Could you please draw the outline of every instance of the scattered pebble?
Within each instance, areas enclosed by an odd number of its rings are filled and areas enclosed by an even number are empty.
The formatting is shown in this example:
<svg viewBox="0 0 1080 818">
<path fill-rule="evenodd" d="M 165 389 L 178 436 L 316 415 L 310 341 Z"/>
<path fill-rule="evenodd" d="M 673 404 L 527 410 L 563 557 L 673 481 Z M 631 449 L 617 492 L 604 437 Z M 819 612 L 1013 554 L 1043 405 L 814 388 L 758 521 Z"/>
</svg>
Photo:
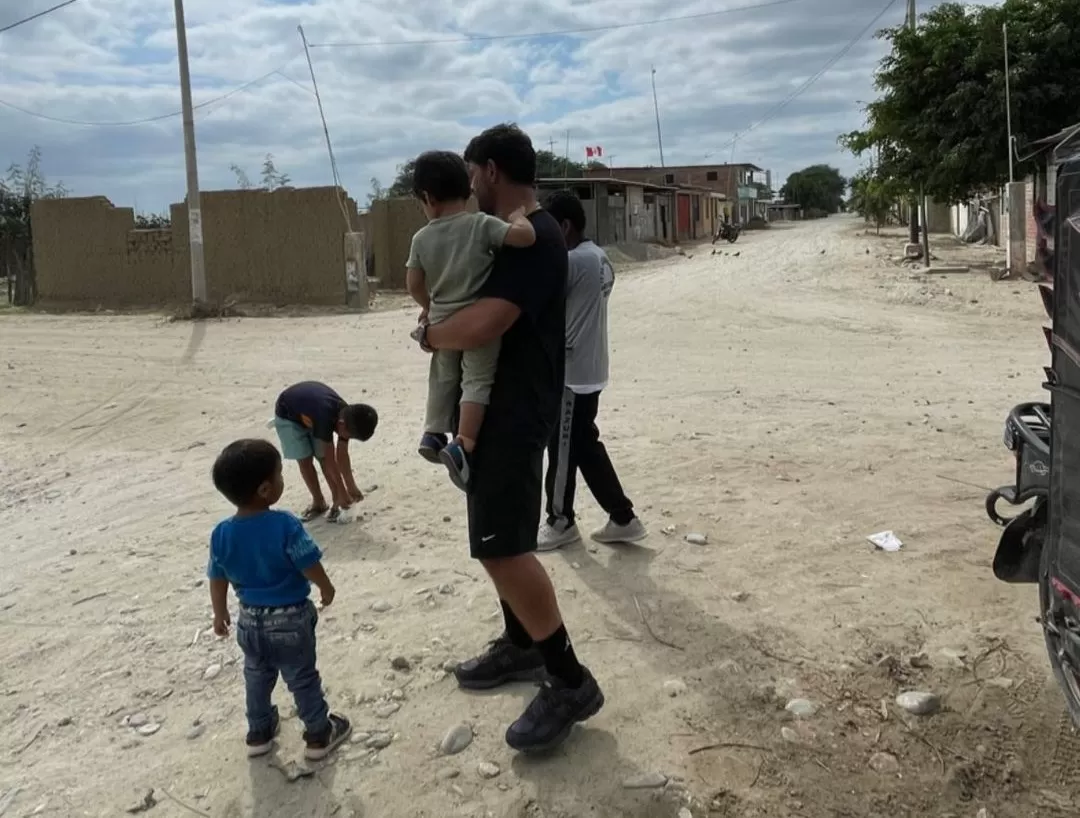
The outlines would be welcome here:
<svg viewBox="0 0 1080 818">
<path fill-rule="evenodd" d="M 446 515 L 447 516 L 443 516 L 442 521 L 445 523 L 449 523 L 453 520 L 450 516 Z"/>
<path fill-rule="evenodd" d="M 869 760 L 869 767 L 876 772 L 883 774 L 895 774 L 899 772 L 900 766 L 896 757 L 889 753 L 881 752 L 877 752 L 872 755 Z"/>
<path fill-rule="evenodd" d="M 390 611 L 393 606 L 387 601 L 383 600 L 379 600 L 371 603 L 370 609 L 375 612 L 382 613 Z"/>
<path fill-rule="evenodd" d="M 367 732 L 354 732 L 350 737 L 349 741 L 354 744 L 365 743 L 371 736 L 371 734 Z"/>
<path fill-rule="evenodd" d="M 453 673 L 459 665 L 459 661 L 452 659 L 447 659 L 442 665 L 442 670 L 448 673 Z"/>
<path fill-rule="evenodd" d="M 673 698 L 679 696 L 687 691 L 687 687 L 685 683 L 677 678 L 663 682 L 663 689 L 668 696 Z"/>
<path fill-rule="evenodd" d="M 405 656 L 398 655 L 391 658 L 391 665 L 393 669 L 401 671 L 407 671 L 411 669 L 411 664 Z"/>
<path fill-rule="evenodd" d="M 439 746 L 440 752 L 445 755 L 453 755 L 461 752 L 469 746 L 473 739 L 473 732 L 471 727 L 467 724 L 461 723 L 450 728 L 444 736 Z"/>
<path fill-rule="evenodd" d="M 138 728 L 144 726 L 150 721 L 146 714 L 140 712 L 138 713 L 132 714 L 125 719 L 124 723 L 128 726 L 134 728 Z"/>
<path fill-rule="evenodd" d="M 749 593 L 745 591 L 735 591 L 730 596 L 731 600 L 737 603 L 741 603 L 746 601 L 749 597 Z"/>
<path fill-rule="evenodd" d="M 438 586 L 438 592 L 443 595 L 453 595 L 455 592 L 455 586 L 451 583 L 444 583 Z"/>
<path fill-rule="evenodd" d="M 800 736 L 795 730 L 790 727 L 785 726 L 781 728 L 781 736 L 783 740 L 793 743 L 798 743 L 800 740 Z"/>
<path fill-rule="evenodd" d="M 158 803 L 155 797 L 154 789 L 148 789 L 140 801 L 125 810 L 128 814 L 137 814 L 149 811 Z M 0 805 L 6 809 L 7 804 L 0 804 Z"/>
<path fill-rule="evenodd" d="M 395 689 L 390 692 L 390 697 L 392 700 L 397 702 L 404 701 L 405 697 L 405 692 L 401 689 Z"/>
<path fill-rule="evenodd" d="M 669 778 L 665 775 L 657 772 L 650 772 L 624 779 L 622 783 L 623 788 L 628 789 L 655 789 L 663 787 L 667 784 Z"/>
<path fill-rule="evenodd" d="M 697 533 L 690 533 L 685 536 L 685 541 L 690 544 L 701 546 L 708 544 L 708 539 L 705 534 Z"/>
<path fill-rule="evenodd" d="M 72 717 L 68 716 L 63 716 L 57 723 L 58 727 L 63 727 L 71 725 L 73 721 Z"/>
<path fill-rule="evenodd" d="M 214 663 L 207 667 L 203 674 L 203 680 L 213 680 L 221 673 L 222 665 L 217 663 Z"/>
<path fill-rule="evenodd" d="M 995 677 L 986 683 L 990 685 L 1005 690 L 1011 689 L 1014 685 L 1014 681 L 1012 679 L 1004 677 Z"/>
<path fill-rule="evenodd" d="M 205 731 L 205 725 L 201 724 L 194 725 L 187 733 L 185 737 L 189 740 L 195 740 L 202 736 Z"/>
<path fill-rule="evenodd" d="M 414 568 L 407 567 L 401 570 L 398 575 L 400 579 L 410 579 L 418 576 L 420 572 Z"/>
<path fill-rule="evenodd" d="M 498 776 L 501 771 L 498 765 L 490 762 L 480 762 L 477 767 L 477 770 L 480 776 L 487 779 L 492 779 Z"/>
<path fill-rule="evenodd" d="M 137 731 L 141 736 L 151 736 L 158 732 L 161 728 L 161 723 L 151 722 L 138 728 Z"/>
<path fill-rule="evenodd" d="M 976 818 L 989 818 L 989 814 L 987 809 L 984 807 L 980 808 L 976 815 Z"/>
<path fill-rule="evenodd" d="M 374 711 L 376 716 L 383 719 L 389 718 L 400 710 L 401 705 L 396 702 L 390 702 L 376 707 Z"/>
<path fill-rule="evenodd" d="M 692 812 L 686 807 L 681 807 L 678 813 L 678 818 L 693 818 Z"/>
<path fill-rule="evenodd" d="M 446 767 L 437 771 L 436 775 L 436 779 L 440 781 L 448 781 L 456 778 L 460 775 L 460 771 L 455 768 Z"/>
<path fill-rule="evenodd" d="M 314 775 L 314 769 L 298 764 L 295 760 L 291 760 L 283 764 L 271 764 L 283 774 L 290 783 Z"/>
<path fill-rule="evenodd" d="M 365 746 L 372 749 L 380 750 L 388 747 L 392 743 L 393 737 L 389 734 L 377 734 L 372 736 L 366 741 Z"/>
<path fill-rule="evenodd" d="M 908 662 L 912 668 L 925 669 L 932 667 L 928 656 L 924 653 L 919 653 L 909 657 Z"/>
<path fill-rule="evenodd" d="M 807 699 L 801 698 L 796 698 L 791 700 L 786 705 L 784 710 L 798 718 L 806 718 L 814 716 L 818 710 L 817 705 Z"/>
<path fill-rule="evenodd" d="M 917 691 L 907 691 L 899 694 L 896 698 L 896 704 L 909 713 L 920 716 L 929 715 L 937 712 L 940 708 L 940 698 L 933 693 Z"/>
</svg>

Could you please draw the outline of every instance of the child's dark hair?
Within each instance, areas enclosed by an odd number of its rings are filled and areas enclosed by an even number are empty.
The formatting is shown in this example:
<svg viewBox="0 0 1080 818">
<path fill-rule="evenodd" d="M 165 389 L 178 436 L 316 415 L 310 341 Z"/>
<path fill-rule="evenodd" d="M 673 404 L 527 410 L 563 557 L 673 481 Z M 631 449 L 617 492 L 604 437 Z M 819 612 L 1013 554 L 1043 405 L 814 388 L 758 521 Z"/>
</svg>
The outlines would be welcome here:
<svg viewBox="0 0 1080 818">
<path fill-rule="evenodd" d="M 429 151 L 422 154 L 415 160 L 413 178 L 413 194 L 421 199 L 425 193 L 429 200 L 439 203 L 469 199 L 471 195 L 471 187 L 468 172 L 464 161 L 458 154 L 447 151 Z"/>
<path fill-rule="evenodd" d="M 230 502 L 239 507 L 248 505 L 254 500 L 261 484 L 273 479 L 281 464 L 281 456 L 274 444 L 262 439 L 241 439 L 227 445 L 215 460 L 212 470 L 212 478 L 215 486 Z"/>
<path fill-rule="evenodd" d="M 374 408 L 365 404 L 352 404 L 346 406 L 342 412 L 342 418 L 350 438 L 366 441 L 372 437 L 378 424 L 378 414 Z"/>
<path fill-rule="evenodd" d="M 560 190 L 551 194 L 544 203 L 544 207 L 560 224 L 564 221 L 569 221 L 574 230 L 582 234 L 586 227 L 586 215 L 580 199 L 569 190 Z"/>
<path fill-rule="evenodd" d="M 485 165 L 490 161 L 513 183 L 521 185 L 534 185 L 536 180 L 536 153 L 529 136 L 514 123 L 504 123 L 487 129 L 470 141 L 464 153 L 465 161 L 478 165 Z"/>
</svg>

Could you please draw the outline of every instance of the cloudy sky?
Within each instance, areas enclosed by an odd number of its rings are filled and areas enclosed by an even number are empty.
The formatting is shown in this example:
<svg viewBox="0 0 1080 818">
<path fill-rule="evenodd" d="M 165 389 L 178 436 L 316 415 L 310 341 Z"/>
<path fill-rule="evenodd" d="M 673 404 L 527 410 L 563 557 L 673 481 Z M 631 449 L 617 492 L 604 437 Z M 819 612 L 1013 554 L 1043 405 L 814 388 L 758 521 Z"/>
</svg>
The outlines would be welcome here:
<svg viewBox="0 0 1080 818">
<path fill-rule="evenodd" d="M 599 145 L 618 164 L 659 164 L 649 68 L 655 64 L 666 164 L 745 161 L 773 170 L 775 187 L 791 170 L 822 161 L 853 173 L 858 163 L 837 149 L 836 135 L 861 125 L 860 101 L 873 98 L 872 71 L 883 50 L 872 30 L 903 21 L 904 0 L 819 0 L 364 0 L 185 0 L 195 104 L 199 167 L 203 190 L 236 186 L 231 164 L 241 165 L 254 180 L 267 152 L 297 185 L 330 183 L 329 162 L 297 26 L 304 25 L 344 185 L 363 204 L 374 176 L 388 185 L 397 165 L 428 147 L 460 149 L 483 126 L 510 119 L 528 129 L 538 147 L 564 152 L 568 130 L 571 157 L 584 159 L 585 145 Z M 48 179 L 63 181 L 75 195 L 107 195 L 114 203 L 156 212 L 184 195 L 184 166 L 173 10 L 170 0 L 78 0 L 72 5 L 0 35 L 0 165 L 21 161 L 32 146 L 40 145 Z M 2 0 L 0 26 L 56 4 L 57 0 Z"/>
</svg>

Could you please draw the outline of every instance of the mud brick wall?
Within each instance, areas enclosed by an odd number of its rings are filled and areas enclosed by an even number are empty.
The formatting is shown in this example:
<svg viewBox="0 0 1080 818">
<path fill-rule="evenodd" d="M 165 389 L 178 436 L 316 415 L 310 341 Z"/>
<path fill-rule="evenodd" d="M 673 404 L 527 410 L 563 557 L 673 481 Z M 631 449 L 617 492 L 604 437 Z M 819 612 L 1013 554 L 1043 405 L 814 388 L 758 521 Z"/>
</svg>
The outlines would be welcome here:
<svg viewBox="0 0 1080 818">
<path fill-rule="evenodd" d="M 213 191 L 201 195 L 203 233 L 208 295 L 212 303 L 232 298 L 242 302 L 280 304 L 343 305 L 347 304 L 344 239 L 347 228 L 342 200 L 354 230 L 363 228 L 355 202 L 331 186 L 277 191 Z M 171 206 L 172 228 L 152 230 L 135 230 L 133 209 L 114 207 L 105 197 L 40 200 L 33 207 L 34 247 L 39 295 L 42 302 L 105 307 L 162 306 L 189 302 L 191 295 L 188 217 L 185 203 Z"/>
</svg>

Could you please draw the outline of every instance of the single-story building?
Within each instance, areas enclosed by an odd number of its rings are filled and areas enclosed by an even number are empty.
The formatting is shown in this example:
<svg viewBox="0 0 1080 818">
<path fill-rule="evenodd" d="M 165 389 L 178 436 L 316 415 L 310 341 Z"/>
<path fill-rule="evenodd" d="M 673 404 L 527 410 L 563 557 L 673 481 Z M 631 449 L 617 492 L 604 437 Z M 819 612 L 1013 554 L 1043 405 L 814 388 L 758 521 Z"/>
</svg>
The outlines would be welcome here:
<svg viewBox="0 0 1080 818">
<path fill-rule="evenodd" d="M 632 182 L 611 178 L 554 177 L 538 179 L 537 187 L 541 197 L 558 190 L 571 190 L 582 202 L 586 214 L 588 234 L 601 246 L 630 241 L 642 242 L 651 241 L 674 242 L 676 238 L 675 217 L 675 188 Z"/>
<path fill-rule="evenodd" d="M 781 221 L 790 221 L 799 220 L 803 218 L 802 206 L 797 203 L 789 203 L 782 200 L 761 201 L 760 203 L 765 206 L 763 216 L 768 222 Z"/>
</svg>

